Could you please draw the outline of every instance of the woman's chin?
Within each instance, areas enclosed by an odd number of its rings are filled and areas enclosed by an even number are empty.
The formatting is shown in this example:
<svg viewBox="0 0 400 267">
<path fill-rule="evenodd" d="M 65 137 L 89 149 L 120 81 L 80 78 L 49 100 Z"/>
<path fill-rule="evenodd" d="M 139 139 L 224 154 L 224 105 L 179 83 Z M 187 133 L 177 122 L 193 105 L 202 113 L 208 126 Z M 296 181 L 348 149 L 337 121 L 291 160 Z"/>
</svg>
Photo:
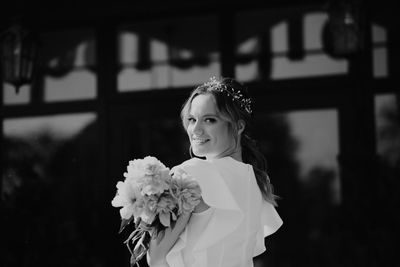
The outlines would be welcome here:
<svg viewBox="0 0 400 267">
<path fill-rule="evenodd" d="M 208 154 L 205 150 L 204 152 L 204 149 L 199 149 L 193 148 L 192 151 L 195 156 L 200 157 L 207 157 L 207 153 Z"/>
<path fill-rule="evenodd" d="M 194 156 L 199 157 L 205 157 L 205 154 L 198 151 L 193 150 L 192 153 L 193 151 Z"/>
</svg>

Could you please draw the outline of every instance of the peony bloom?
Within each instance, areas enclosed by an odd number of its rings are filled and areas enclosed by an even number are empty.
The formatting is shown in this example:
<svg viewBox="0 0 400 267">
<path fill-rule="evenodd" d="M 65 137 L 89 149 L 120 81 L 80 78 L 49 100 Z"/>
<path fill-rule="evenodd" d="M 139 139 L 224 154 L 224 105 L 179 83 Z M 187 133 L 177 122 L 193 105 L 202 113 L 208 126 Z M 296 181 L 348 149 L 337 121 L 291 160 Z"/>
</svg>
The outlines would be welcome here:
<svg viewBox="0 0 400 267">
<path fill-rule="evenodd" d="M 143 168 L 147 176 L 148 175 L 154 175 L 159 173 L 164 170 L 168 169 L 163 163 L 156 158 L 154 157 L 148 156 L 143 159 Z"/>
<path fill-rule="evenodd" d="M 134 181 L 143 195 L 147 195 L 160 194 L 169 188 L 168 183 L 170 177 L 169 173 L 169 169 L 155 157 L 148 156 L 143 159 L 138 159 L 130 161 L 124 176 L 126 179 Z"/>
<path fill-rule="evenodd" d="M 169 172 L 169 170 L 163 170 L 162 172 L 152 175 L 151 176 L 147 175 L 138 180 L 137 183 L 141 189 L 141 193 L 144 195 L 151 195 L 160 194 L 169 189 L 168 181 L 168 177 L 167 176 Z"/>
<path fill-rule="evenodd" d="M 175 208 L 176 210 L 177 203 L 175 198 L 170 194 L 165 194 L 160 197 L 160 198 L 157 204 L 156 211 L 157 214 L 159 214 L 159 219 L 162 224 L 166 227 L 169 227 L 171 224 L 171 215 L 174 222 L 177 218 L 174 212 Z"/>
<path fill-rule="evenodd" d="M 174 168 L 172 177 L 171 186 L 171 193 L 177 200 L 178 205 L 179 209 L 178 214 L 179 215 L 183 213 L 188 213 L 192 212 L 195 207 L 200 203 L 201 195 L 201 189 L 197 181 L 192 177 L 187 174 L 183 169 L 179 168 Z"/>
<path fill-rule="evenodd" d="M 117 188 L 117 192 L 111 203 L 113 207 L 121 207 L 120 212 L 121 218 L 128 220 L 134 215 L 136 201 L 140 198 L 140 192 L 134 183 L 133 183 L 129 180 L 125 180 L 124 182 L 120 181 L 118 182 L 116 186 Z"/>
<path fill-rule="evenodd" d="M 148 224 L 154 223 L 153 222 L 157 214 L 156 213 L 156 208 L 158 200 L 158 197 L 153 195 L 149 196 L 146 195 L 141 199 L 143 203 L 143 207 L 139 216 L 142 220 Z"/>
</svg>

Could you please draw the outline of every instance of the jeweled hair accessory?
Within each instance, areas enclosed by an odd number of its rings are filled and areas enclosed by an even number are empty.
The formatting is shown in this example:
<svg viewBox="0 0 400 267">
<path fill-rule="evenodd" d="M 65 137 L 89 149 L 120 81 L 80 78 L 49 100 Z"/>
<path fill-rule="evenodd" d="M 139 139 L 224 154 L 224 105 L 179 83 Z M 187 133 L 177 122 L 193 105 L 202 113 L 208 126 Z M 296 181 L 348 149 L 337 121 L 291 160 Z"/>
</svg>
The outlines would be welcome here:
<svg viewBox="0 0 400 267">
<path fill-rule="evenodd" d="M 227 85 L 218 80 L 215 76 L 211 77 L 209 81 L 202 85 L 212 89 L 210 90 L 214 90 L 225 93 L 235 102 L 239 104 L 241 108 L 247 112 L 249 114 L 253 113 L 252 112 L 251 106 L 252 102 L 250 98 L 246 98 L 240 90 Z"/>
</svg>

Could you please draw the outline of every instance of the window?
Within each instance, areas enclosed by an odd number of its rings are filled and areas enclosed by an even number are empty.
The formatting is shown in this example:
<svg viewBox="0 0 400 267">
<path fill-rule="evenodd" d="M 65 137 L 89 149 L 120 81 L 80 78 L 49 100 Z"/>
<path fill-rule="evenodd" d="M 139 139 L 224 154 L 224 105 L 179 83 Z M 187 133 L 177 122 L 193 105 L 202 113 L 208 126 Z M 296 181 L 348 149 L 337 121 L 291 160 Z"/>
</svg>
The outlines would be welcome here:
<svg viewBox="0 0 400 267">
<path fill-rule="evenodd" d="M 373 69 L 373 77 L 378 78 L 387 77 L 388 73 L 387 50 L 386 43 L 387 39 L 386 32 L 385 28 L 376 24 L 372 24 L 372 37 Z"/>
<path fill-rule="evenodd" d="M 43 48 L 41 50 L 44 56 L 44 62 L 45 66 L 44 73 L 44 98 L 45 102 L 67 101 L 86 99 L 94 99 L 97 95 L 97 90 L 95 67 L 96 62 L 95 55 L 95 44 L 93 31 L 64 31 L 48 33 L 42 35 Z"/>
<path fill-rule="evenodd" d="M 48 32 L 40 35 L 40 47 L 39 47 L 42 69 L 38 71 L 36 79 L 37 86 L 33 90 L 43 90 L 43 102 L 55 102 L 94 99 L 97 95 L 97 86 L 95 66 L 96 65 L 95 52 L 96 47 L 93 32 L 88 30 L 68 30 L 70 31 Z M 24 85 L 20 89 L 18 94 L 10 84 L 4 84 L 3 95 L 3 102 L 5 105 L 28 104 L 32 101 L 32 85 Z"/>
<path fill-rule="evenodd" d="M 195 17 L 184 19 L 172 19 L 163 21 L 143 22 L 121 27 L 118 34 L 119 52 L 119 62 L 120 70 L 118 76 L 118 92 L 124 92 L 142 90 L 170 88 L 185 86 L 191 86 L 205 81 L 212 75 L 219 75 L 220 71 L 220 57 L 218 51 L 217 20 L 213 17 Z"/>
<path fill-rule="evenodd" d="M 242 81 L 256 81 L 262 79 L 272 79 L 276 80 L 281 79 L 344 74 L 348 73 L 348 61 L 343 59 L 339 60 L 331 57 L 323 51 L 322 36 L 324 28 L 327 21 L 327 14 L 323 12 L 307 11 L 298 16 L 298 21 L 291 22 L 287 20 L 290 10 L 266 11 L 253 11 L 240 13 L 237 17 L 236 22 L 238 28 L 236 44 L 236 55 L 237 59 L 236 70 L 236 77 Z M 293 48 L 289 47 L 289 36 L 297 34 L 291 31 L 290 26 L 297 23 L 301 23 L 294 31 L 304 32 L 304 36 L 298 37 L 305 51 L 301 51 L 301 47 L 297 47 Z M 298 58 L 291 58 L 289 54 L 294 52 L 298 54 Z M 292 15 L 292 19 L 297 17 Z"/>
<path fill-rule="evenodd" d="M 100 255 L 101 248 L 96 246 L 96 234 L 104 230 L 101 226 L 101 211 L 98 207 L 104 205 L 101 193 L 103 168 L 99 168 L 101 147 L 98 137 L 97 116 L 92 113 L 81 113 L 39 117 L 27 117 L 15 119 L 6 119 L 3 123 L 3 148 L 2 152 L 3 166 L 1 194 L 2 208 L 2 222 L 6 227 L 2 234 L 2 240 L 8 244 L 1 262 L 8 266 L 22 266 L 28 261 L 31 266 L 51 266 L 61 258 L 70 264 L 80 266 L 89 266 L 92 262 L 104 262 L 104 257 Z M 21 240 L 24 240 L 23 248 L 21 250 Z"/>
</svg>

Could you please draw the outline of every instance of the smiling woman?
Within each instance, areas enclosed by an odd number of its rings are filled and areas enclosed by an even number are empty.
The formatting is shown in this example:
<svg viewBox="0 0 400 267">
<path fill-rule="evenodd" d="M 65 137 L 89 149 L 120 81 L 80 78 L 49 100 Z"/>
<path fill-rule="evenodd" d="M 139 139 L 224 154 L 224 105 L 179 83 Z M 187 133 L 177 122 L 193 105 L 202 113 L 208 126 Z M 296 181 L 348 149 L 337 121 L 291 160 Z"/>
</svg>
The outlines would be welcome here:
<svg viewBox="0 0 400 267">
<path fill-rule="evenodd" d="M 223 117 L 217 109 L 215 99 L 212 95 L 209 94 L 205 95 L 200 95 L 193 99 L 187 123 L 187 131 L 190 141 L 193 153 L 198 156 L 209 158 L 223 157 L 225 155 L 230 155 L 239 160 L 241 160 L 240 148 L 229 131 L 229 123 L 226 118 Z"/>
<path fill-rule="evenodd" d="M 171 231 L 165 231 L 164 238 L 157 244 L 154 240 L 151 244 L 147 259 L 151 266 L 164 267 L 181 267 L 185 266 L 198 267 L 250 267 L 254 266 L 253 257 L 259 255 L 265 251 L 264 237 L 272 234 L 282 225 L 282 221 L 275 209 L 276 203 L 271 183 L 266 171 L 265 159 L 250 137 L 250 125 L 252 114 L 251 101 L 244 86 L 230 78 L 224 78 L 218 79 L 214 77 L 207 82 L 195 88 L 184 105 L 181 114 L 182 121 L 190 141 L 191 152 L 194 157 L 173 168 L 172 172 L 178 170 L 192 176 L 200 185 L 202 198 L 200 203 L 194 210 L 190 218 L 185 218 Z"/>
<path fill-rule="evenodd" d="M 222 78 L 218 79 L 212 76 L 209 81 L 195 88 L 186 102 L 181 112 L 181 117 L 184 127 L 188 133 L 191 144 L 190 151 L 193 156 L 205 158 L 209 160 L 218 158 L 231 157 L 238 161 L 253 165 L 256 173 L 257 182 L 263 195 L 266 200 L 275 205 L 275 197 L 272 192 L 272 185 L 266 172 L 266 160 L 254 141 L 251 137 L 252 117 L 252 101 L 248 94 L 247 90 L 242 84 L 231 78 Z"/>
</svg>

